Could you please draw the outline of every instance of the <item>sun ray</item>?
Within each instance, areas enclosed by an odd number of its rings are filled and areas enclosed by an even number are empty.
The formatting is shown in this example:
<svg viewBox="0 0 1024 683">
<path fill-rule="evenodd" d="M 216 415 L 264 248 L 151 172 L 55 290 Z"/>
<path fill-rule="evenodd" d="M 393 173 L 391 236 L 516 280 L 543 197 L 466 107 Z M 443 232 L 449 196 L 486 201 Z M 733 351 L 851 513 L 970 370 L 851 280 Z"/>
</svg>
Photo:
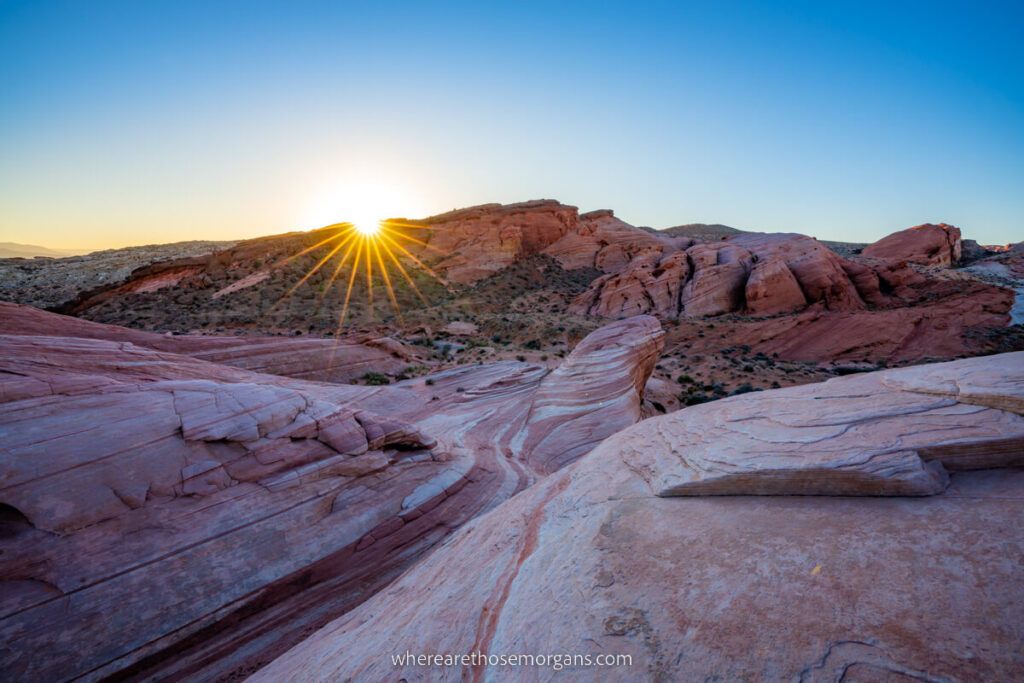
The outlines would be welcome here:
<svg viewBox="0 0 1024 683">
<path fill-rule="evenodd" d="M 435 246 L 428 243 L 395 230 L 389 230 L 384 226 L 382 226 L 381 230 L 382 234 L 385 231 L 398 237 L 411 241 L 420 245 L 437 253 L 444 253 Z"/>
<path fill-rule="evenodd" d="M 300 287 L 306 282 L 345 245 L 348 240 L 346 240 L 333 247 L 327 254 L 318 261 L 316 265 L 312 268 L 294 285 L 271 307 L 270 311 L 274 310 L 287 299 Z"/>
<path fill-rule="evenodd" d="M 272 313 L 304 286 L 309 286 L 312 278 L 321 272 L 313 317 L 319 316 L 328 295 L 343 285 L 339 281 L 344 278 L 344 297 L 338 314 L 336 335 L 339 339 L 353 312 L 353 299 L 358 278 L 364 279 L 366 288 L 366 307 L 360 311 L 360 320 L 375 321 L 377 312 L 376 278 L 380 280 L 391 309 L 398 320 L 402 321 L 401 286 L 406 285 L 424 306 L 428 306 L 430 301 L 413 276 L 413 268 L 421 270 L 451 292 L 451 286 L 410 249 L 422 255 L 421 251 L 444 252 L 427 242 L 429 233 L 420 235 L 421 239 L 410 234 L 414 230 L 433 230 L 437 228 L 407 219 L 376 219 L 372 207 L 352 202 L 347 210 L 349 221 L 329 225 L 317 232 L 326 231 L 332 233 L 274 264 L 271 268 L 280 268 L 318 249 L 326 250 L 266 313 Z M 394 277 L 390 267 L 396 268 L 401 279 Z"/>
<path fill-rule="evenodd" d="M 364 235 L 364 239 L 366 243 L 365 249 L 366 277 L 368 311 L 371 320 L 373 320 L 375 315 L 374 306 L 373 287 L 372 276 L 373 266 L 370 251 L 372 239 L 369 235 Z"/>
<path fill-rule="evenodd" d="M 406 270 L 400 261 L 386 244 L 381 244 L 385 252 L 394 263 L 407 282 L 424 305 L 429 304 L 428 300 L 423 294 Z"/>
<path fill-rule="evenodd" d="M 373 246 L 374 250 L 390 301 L 393 309 L 397 318 L 401 321 L 401 312 L 391 282 L 390 276 L 384 264 L 380 251 L 379 241 L 374 241 Z"/>
<path fill-rule="evenodd" d="M 425 264 L 403 246 L 385 234 L 381 234 L 380 238 L 385 240 L 405 254 L 409 258 L 417 265 L 439 282 L 447 287 L 448 287 L 447 283 L 428 266 Z"/>
<path fill-rule="evenodd" d="M 350 223 L 338 223 L 328 227 L 339 227 L 338 232 L 331 236 L 284 259 L 274 266 L 275 268 L 282 267 L 293 260 L 306 254 L 326 244 L 351 232 L 353 225 Z"/>
<path fill-rule="evenodd" d="M 330 277 L 319 297 L 317 306 L 319 311 L 320 305 L 326 297 L 347 262 L 357 244 L 353 238 L 352 240 L 346 240 L 349 244 Z"/>
<path fill-rule="evenodd" d="M 339 336 L 346 320 L 354 281 L 358 273 L 358 267 L 362 252 L 367 238 L 362 237 L 356 251 L 356 257 L 349 277 L 343 306 L 339 318 L 338 330 L 336 334 Z"/>
</svg>

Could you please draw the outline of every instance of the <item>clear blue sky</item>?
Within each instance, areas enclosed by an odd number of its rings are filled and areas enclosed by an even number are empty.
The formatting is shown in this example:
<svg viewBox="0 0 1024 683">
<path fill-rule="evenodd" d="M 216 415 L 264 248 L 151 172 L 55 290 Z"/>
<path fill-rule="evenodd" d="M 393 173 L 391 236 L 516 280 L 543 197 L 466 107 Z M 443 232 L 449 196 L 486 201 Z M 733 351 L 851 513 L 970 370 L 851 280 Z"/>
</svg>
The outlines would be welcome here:
<svg viewBox="0 0 1024 683">
<path fill-rule="evenodd" d="M 589 209 L 610 208 L 630 223 L 660 227 L 701 220 L 769 231 L 791 230 L 831 239 L 868 241 L 915 223 L 946 221 L 986 244 L 1024 239 L 1024 3 L 860 2 L 832 3 L 518 3 L 170 2 L 0 2 L 0 240 L 88 248 L 199 238 L 224 239 L 274 233 L 343 218 L 349 204 L 367 195 L 386 196 L 388 214 L 431 213 L 477 203 L 551 197 Z"/>
</svg>

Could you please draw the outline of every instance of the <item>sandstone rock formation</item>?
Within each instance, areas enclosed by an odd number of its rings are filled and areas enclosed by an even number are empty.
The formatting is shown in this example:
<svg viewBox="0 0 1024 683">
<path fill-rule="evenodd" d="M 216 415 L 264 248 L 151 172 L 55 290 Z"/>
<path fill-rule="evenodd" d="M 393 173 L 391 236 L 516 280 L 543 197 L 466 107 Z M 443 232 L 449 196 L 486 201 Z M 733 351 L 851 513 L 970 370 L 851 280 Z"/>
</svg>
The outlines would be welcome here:
<svg viewBox="0 0 1024 683">
<path fill-rule="evenodd" d="M 634 227 L 616 218 L 611 210 L 601 210 L 580 214 L 575 207 L 564 205 L 552 200 L 537 200 L 509 205 L 490 204 L 467 208 L 421 220 L 397 219 L 394 230 L 401 232 L 403 224 L 420 228 L 408 234 L 418 240 L 407 246 L 451 282 L 470 284 L 495 273 L 523 258 L 542 253 L 554 257 L 565 270 L 593 268 L 606 273 L 618 272 L 634 259 L 693 244 L 694 240 L 655 233 Z"/>
<path fill-rule="evenodd" d="M 803 235 L 743 233 L 717 242 L 698 243 L 681 251 L 666 250 L 668 254 L 660 257 L 655 253 L 637 257 L 618 273 L 595 280 L 589 289 L 575 300 L 569 309 L 579 314 L 612 317 L 649 313 L 665 317 L 690 316 L 709 316 L 741 312 L 762 315 L 794 312 L 814 303 L 821 303 L 828 310 L 846 311 L 864 309 L 864 298 L 878 300 L 878 280 L 856 265 L 851 265 L 819 242 Z"/>
<path fill-rule="evenodd" d="M 814 306 L 795 314 L 761 319 L 721 321 L 716 325 L 718 337 L 694 346 L 695 350 L 733 344 L 748 344 L 754 352 L 782 359 L 825 362 L 834 361 L 868 360 L 894 363 L 953 358 L 986 352 L 985 335 L 1009 324 L 1014 295 L 1013 290 L 967 281 L 961 282 L 935 281 L 920 286 L 904 304 L 871 310 L 831 311 Z"/>
<path fill-rule="evenodd" d="M 544 474 L 555 471 L 589 451 L 608 435 L 640 421 L 642 408 L 637 398 L 643 396 L 644 388 L 663 347 L 663 334 L 658 320 L 649 316 L 638 316 L 599 329 L 584 339 L 563 362 L 542 381 L 535 394 L 520 438 L 520 450 L 533 470 Z"/>
<path fill-rule="evenodd" d="M 591 267 L 606 273 L 617 273 L 636 258 L 662 254 L 667 248 L 674 248 L 676 244 L 692 244 L 692 240 L 673 239 L 660 234 L 649 233 L 628 224 L 615 217 L 609 209 L 580 214 L 576 228 L 564 235 L 545 249 L 545 253 L 551 255 L 567 270 Z"/>
<path fill-rule="evenodd" d="M 238 675 L 264 664 L 306 634 L 365 599 L 463 523 L 581 454 L 580 434 L 594 444 L 639 416 L 640 392 L 660 348 L 661 328 L 653 318 L 620 321 L 584 341 L 558 373 L 517 361 L 462 367 L 384 387 L 332 385 L 263 374 L 145 346 L 155 335 L 100 326 L 37 311 L 49 334 L 0 334 L 0 577 L 0 661 L 6 678 L 14 680 L 121 677 L 213 678 Z"/>
<path fill-rule="evenodd" d="M 946 489 L 949 471 L 1024 465 L 1024 356 L 1022 352 L 1001 358 L 1009 367 L 984 359 L 940 364 L 876 373 L 697 406 L 659 422 L 657 447 L 644 444 L 646 468 L 643 476 L 658 495 L 933 495 Z M 620 449 L 627 460 L 640 448 L 623 444 Z"/>
<path fill-rule="evenodd" d="M 509 205 L 490 204 L 462 209 L 417 221 L 404 221 L 424 229 L 412 231 L 412 236 L 424 243 L 421 247 L 414 242 L 409 248 L 430 258 L 431 267 L 453 282 L 462 283 L 473 282 L 503 269 L 518 259 L 539 253 L 576 227 L 578 222 L 578 213 L 575 207 L 566 206 L 552 200 L 538 200 Z"/>
<path fill-rule="evenodd" d="M 690 343 L 712 355 L 737 344 L 796 362 L 862 361 L 875 363 L 939 359 L 1022 348 L 1024 337 L 1006 326 L 1024 316 L 1014 305 L 1020 259 L 1006 251 L 974 261 L 967 270 L 922 266 L 915 262 L 953 262 L 957 251 L 956 228 L 926 225 L 897 233 L 862 250 L 862 245 L 826 243 L 802 235 L 749 233 L 718 226 L 684 226 L 659 232 L 629 225 L 605 210 L 579 214 L 576 208 L 546 199 L 509 205 L 487 204 L 419 220 L 395 219 L 389 236 L 429 269 L 429 273 L 398 248 L 414 284 L 395 274 L 395 297 L 408 325 L 388 310 L 382 318 L 370 305 L 364 277 L 355 279 L 349 323 L 366 331 L 358 341 L 407 332 L 410 340 L 426 341 L 417 328 L 458 337 L 461 325 L 475 325 L 474 342 L 498 338 L 514 358 L 516 342 L 550 355 L 567 351 L 542 344 L 571 327 L 593 328 L 594 322 L 577 323 L 578 316 L 615 319 L 644 314 L 685 321 L 714 320 L 714 337 Z M 255 363 L 254 342 L 238 353 L 238 359 L 253 358 L 248 369 L 349 382 L 367 372 L 402 373 L 401 354 L 389 359 L 369 354 L 362 363 L 351 348 L 352 367 L 325 376 L 324 343 L 316 338 L 335 334 L 346 291 L 323 268 L 303 280 L 330 250 L 337 227 L 249 240 L 212 254 L 164 261 L 137 268 L 124 280 L 86 289 L 63 310 L 96 321 L 186 335 L 271 334 L 281 341 L 266 341 L 264 359 Z M 432 365 L 423 349 L 409 365 Z M 434 360 L 443 363 L 465 357 L 458 345 L 459 352 Z M 381 284 L 376 291 L 377 302 L 389 299 Z M 961 279 L 961 286 L 947 286 L 946 277 Z M 308 342 L 284 341 L 282 337 L 314 338 Z"/>
<path fill-rule="evenodd" d="M 608 439 L 584 458 L 460 529 L 443 547 L 366 603 L 316 633 L 253 677 L 253 681 L 422 679 L 549 680 L 554 666 L 516 667 L 395 665 L 391 655 L 409 653 L 576 655 L 630 655 L 632 663 L 601 667 L 561 660 L 558 680 L 1016 680 L 1024 676 L 1024 524 L 1024 470 L 962 471 L 1021 463 L 1024 354 L 1018 353 L 833 380 L 823 385 L 749 395 L 643 422 Z M 658 496 L 696 481 L 691 465 L 713 475 L 711 492 L 936 493 L 926 497 Z M 936 482 L 935 476 L 916 477 L 893 460 L 881 467 L 872 458 L 913 450 L 926 475 L 954 469 L 949 484 L 924 491 L 911 482 Z M 720 452 L 701 445 L 717 437 L 726 439 Z"/>
<path fill-rule="evenodd" d="M 891 261 L 906 261 L 922 265 L 935 266 L 948 266 L 958 263 L 961 257 L 961 233 L 958 227 L 944 224 L 924 224 L 891 234 L 863 249 L 864 256 Z"/>
<path fill-rule="evenodd" d="M 56 316 L 31 307 L 0 302 L 0 334 L 50 336 L 57 330 L 64 336 L 129 342 L 145 348 L 187 355 L 195 358 L 253 371 L 302 379 L 337 382 L 347 382 L 361 377 L 368 372 L 397 373 L 415 359 L 411 351 L 394 340 L 386 338 L 365 339 L 360 343 L 323 338 L 190 336 L 164 335 L 101 324 L 66 316 Z"/>
<path fill-rule="evenodd" d="M 161 261 L 176 261 L 227 249 L 232 246 L 232 242 L 195 241 L 161 245 L 152 245 L 100 251 L 70 257 L 26 260 L 0 258 L 0 298 L 43 308 L 55 307 L 74 299 L 83 291 L 107 285 L 115 285 L 128 278 L 134 270 Z"/>
</svg>

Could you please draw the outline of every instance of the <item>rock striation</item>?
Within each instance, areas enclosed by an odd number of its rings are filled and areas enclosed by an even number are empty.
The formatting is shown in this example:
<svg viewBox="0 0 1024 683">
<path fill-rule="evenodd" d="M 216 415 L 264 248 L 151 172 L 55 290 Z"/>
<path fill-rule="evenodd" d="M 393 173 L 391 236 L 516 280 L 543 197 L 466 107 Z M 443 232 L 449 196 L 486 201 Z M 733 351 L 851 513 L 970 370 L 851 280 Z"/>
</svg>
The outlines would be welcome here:
<svg viewBox="0 0 1024 683">
<path fill-rule="evenodd" d="M 463 367 L 383 387 L 333 385 L 259 373 L 146 346 L 156 335 L 124 330 L 120 341 L 115 328 L 37 312 L 50 334 L 0 334 L 0 592 L 0 662 L 8 680 L 235 677 L 265 664 L 307 634 L 366 599 L 462 524 L 588 450 L 578 442 L 583 433 L 592 445 L 640 417 L 640 393 L 661 346 L 661 327 L 651 318 L 620 321 L 585 339 L 560 372 L 516 361 Z"/>
<path fill-rule="evenodd" d="M 390 338 L 369 338 L 360 342 L 319 338 L 273 337 L 229 337 L 210 335 L 167 335 L 135 330 L 64 316 L 59 316 L 27 306 L 0 302 L 0 334 L 51 336 L 57 329 L 62 336 L 128 342 L 140 347 L 185 355 L 195 358 L 251 371 L 319 381 L 348 382 L 359 378 L 368 372 L 397 373 L 416 359 L 409 348 Z"/>
<path fill-rule="evenodd" d="M 1021 625 L 1024 614 L 1024 470 L 991 468 L 1020 464 L 1024 423 L 1021 401 L 1024 354 L 1016 353 L 831 380 L 822 385 L 743 396 L 645 421 L 613 436 L 580 460 L 463 527 L 440 549 L 373 598 L 321 630 L 254 676 L 252 680 L 372 680 L 423 677 L 425 668 L 394 663 L 388 653 L 576 654 L 590 656 L 592 665 L 561 659 L 559 680 L 606 680 L 1017 680 L 1024 674 Z M 548 666 L 492 667 L 469 664 L 428 670 L 449 678 L 547 680 L 554 670 Z M 841 496 L 679 495 L 689 485 L 691 493 L 836 493 Z M 617 666 L 592 666 L 597 655 L 630 656 Z M 915 452 L 917 472 L 903 461 L 884 456 Z"/>
<path fill-rule="evenodd" d="M 533 397 L 523 429 L 515 440 L 521 444 L 518 448 L 533 471 L 546 474 L 557 470 L 588 452 L 607 436 L 641 420 L 641 406 L 637 398 L 644 396 L 644 387 L 654 368 L 663 347 L 663 333 L 659 322 L 651 316 L 638 316 L 599 329 L 582 340 L 562 364 L 543 379 Z"/>
<path fill-rule="evenodd" d="M 947 487 L 949 471 L 1024 465 L 1024 352 L 1003 356 L 1009 368 L 984 359 L 880 372 L 693 407 L 672 418 L 659 420 L 656 443 L 644 443 L 642 448 L 650 453 L 644 477 L 658 495 L 934 495 Z M 623 457 L 629 458 L 637 447 L 622 444 Z"/>
</svg>

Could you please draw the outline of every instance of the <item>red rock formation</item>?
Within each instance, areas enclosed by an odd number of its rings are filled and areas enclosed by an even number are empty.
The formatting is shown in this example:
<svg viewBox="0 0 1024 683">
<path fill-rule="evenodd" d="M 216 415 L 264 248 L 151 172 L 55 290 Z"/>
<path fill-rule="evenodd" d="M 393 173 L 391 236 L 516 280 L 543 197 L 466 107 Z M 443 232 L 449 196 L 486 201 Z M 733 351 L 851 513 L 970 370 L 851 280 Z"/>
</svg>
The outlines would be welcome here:
<svg viewBox="0 0 1024 683">
<path fill-rule="evenodd" d="M 674 252 L 660 259 L 656 253 L 636 258 L 624 271 L 602 276 L 593 281 L 588 290 L 575 299 L 569 308 L 572 312 L 609 318 L 618 318 L 648 313 L 661 313 L 679 310 L 681 292 L 691 270 L 686 252 Z"/>
<path fill-rule="evenodd" d="M 422 220 L 396 222 L 396 231 L 404 223 L 425 228 L 408 233 L 426 244 L 409 247 L 452 282 L 467 284 L 491 275 L 525 257 L 540 253 L 552 256 L 566 269 L 593 268 L 608 273 L 617 272 L 635 259 L 677 250 L 680 245 L 689 246 L 693 240 L 656 234 L 630 225 L 616 218 L 610 210 L 595 211 L 579 215 L 576 208 L 550 200 L 537 200 L 511 205 L 490 204 L 459 210 Z"/>
<path fill-rule="evenodd" d="M 891 234 L 863 249 L 864 256 L 891 261 L 903 261 L 932 266 L 948 266 L 958 263 L 961 257 L 961 233 L 958 227 L 944 224 L 924 224 Z"/>
<path fill-rule="evenodd" d="M 253 371 L 304 379 L 338 382 L 348 382 L 361 377 L 368 372 L 397 373 L 415 360 L 414 353 L 392 338 L 367 339 L 359 343 L 320 338 L 272 337 L 229 337 L 155 334 L 63 316 L 58 317 L 31 307 L 0 302 L 0 334 L 51 336 L 56 328 L 63 336 L 131 342 L 140 347 L 187 355 L 195 358 Z"/>
<path fill-rule="evenodd" d="M 821 302 L 829 310 L 859 310 L 865 306 L 860 293 L 844 268 L 845 260 L 816 240 L 807 236 L 789 233 L 745 233 L 729 240 L 746 249 L 757 256 L 758 260 L 782 260 L 793 274 L 809 303 Z"/>
<path fill-rule="evenodd" d="M 754 259 L 748 250 L 724 242 L 699 244 L 687 250 L 687 255 L 693 266 L 693 274 L 683 288 L 681 298 L 681 311 L 687 315 L 696 316 L 717 315 L 742 310 L 744 286 Z"/>
<path fill-rule="evenodd" d="M 684 252 L 670 253 L 659 260 L 651 253 L 639 256 L 616 275 L 599 278 L 571 304 L 570 310 L 575 313 L 611 317 L 649 313 L 667 317 L 682 315 L 709 316 L 741 312 L 764 315 L 792 312 L 820 301 L 828 310 L 858 310 L 864 308 L 860 290 L 871 300 L 879 301 L 878 279 L 858 264 L 850 264 L 815 240 L 802 235 L 743 233 L 724 240 L 690 246 Z"/>
<path fill-rule="evenodd" d="M 607 273 L 618 273 L 635 259 L 657 256 L 668 250 L 675 250 L 677 244 L 691 244 L 692 240 L 682 240 L 648 232 L 630 225 L 616 218 L 611 210 L 599 210 L 580 215 L 577 228 L 569 232 L 545 249 L 545 253 L 552 256 L 567 270 L 588 267 Z"/>
<path fill-rule="evenodd" d="M 713 331 L 695 321 L 668 327 L 667 349 L 685 348 L 687 354 L 714 354 L 725 348 L 746 345 L 751 352 L 782 360 L 824 363 L 839 361 L 860 361 L 898 363 L 954 358 L 994 352 L 989 342 L 992 333 L 1009 325 L 1014 292 L 1010 289 L 987 285 L 967 279 L 953 281 L 931 280 L 909 289 L 913 299 L 901 300 L 893 292 L 890 307 L 871 310 L 828 311 L 819 304 L 793 314 L 762 318 L 715 318 Z"/>
<path fill-rule="evenodd" d="M 146 347 L 156 336 L 124 330 L 125 340 L 111 340 L 117 329 L 38 312 L 21 318 L 44 323 L 49 335 L 0 335 L 0 510 L 5 526 L 0 542 L 0 587 L 5 598 L 0 615 L 0 657 L 6 677 L 16 680 L 119 676 L 214 678 L 258 667 L 320 625 L 365 599 L 466 520 L 508 498 L 545 472 L 582 455 L 581 434 L 592 444 L 639 417 L 640 390 L 660 349 L 661 327 L 652 318 L 618 322 L 585 339 L 557 374 L 520 362 L 463 367 L 385 387 L 331 385 L 265 375 Z M 67 336 L 84 330 L 94 338 Z"/>
<path fill-rule="evenodd" d="M 796 278 L 785 262 L 779 258 L 757 262 L 745 284 L 745 297 L 747 309 L 754 315 L 769 315 L 795 312 L 806 307 L 807 301 Z"/>
<path fill-rule="evenodd" d="M 416 221 L 401 221 L 424 228 L 410 230 L 409 234 L 425 244 L 412 243 L 408 248 L 426 258 L 434 270 L 456 283 L 470 283 L 497 272 L 521 258 L 540 253 L 578 226 L 578 213 L 575 207 L 563 205 L 553 200 L 536 200 L 510 205 L 490 204 L 462 209 Z"/>
<path fill-rule="evenodd" d="M 606 436 L 637 422 L 641 417 L 640 397 L 663 347 L 663 335 L 659 321 L 649 316 L 638 316 L 599 329 L 581 341 L 561 365 L 544 378 L 534 396 L 521 436 L 520 450 L 533 470 L 545 474 L 557 470 L 588 452 Z M 632 382 L 624 382 L 623 377 L 632 377 Z"/>
<path fill-rule="evenodd" d="M 555 666 L 490 667 L 469 662 L 442 668 L 393 663 L 392 655 L 411 653 L 577 655 L 629 655 L 630 663 L 599 667 L 560 660 L 558 678 L 568 680 L 1019 680 L 1024 674 L 1020 627 L 1024 612 L 1024 472 L 1018 470 L 963 471 L 1019 463 L 1024 442 L 1024 353 L 831 380 L 824 384 L 740 397 L 646 421 L 613 436 L 586 457 L 459 530 L 442 548 L 368 602 L 332 623 L 257 674 L 253 681 L 414 679 L 425 674 L 484 681 L 508 672 L 523 680 L 547 680 Z M 924 498 L 785 496 L 661 497 L 689 485 L 721 493 L 940 493 Z"/>
</svg>

